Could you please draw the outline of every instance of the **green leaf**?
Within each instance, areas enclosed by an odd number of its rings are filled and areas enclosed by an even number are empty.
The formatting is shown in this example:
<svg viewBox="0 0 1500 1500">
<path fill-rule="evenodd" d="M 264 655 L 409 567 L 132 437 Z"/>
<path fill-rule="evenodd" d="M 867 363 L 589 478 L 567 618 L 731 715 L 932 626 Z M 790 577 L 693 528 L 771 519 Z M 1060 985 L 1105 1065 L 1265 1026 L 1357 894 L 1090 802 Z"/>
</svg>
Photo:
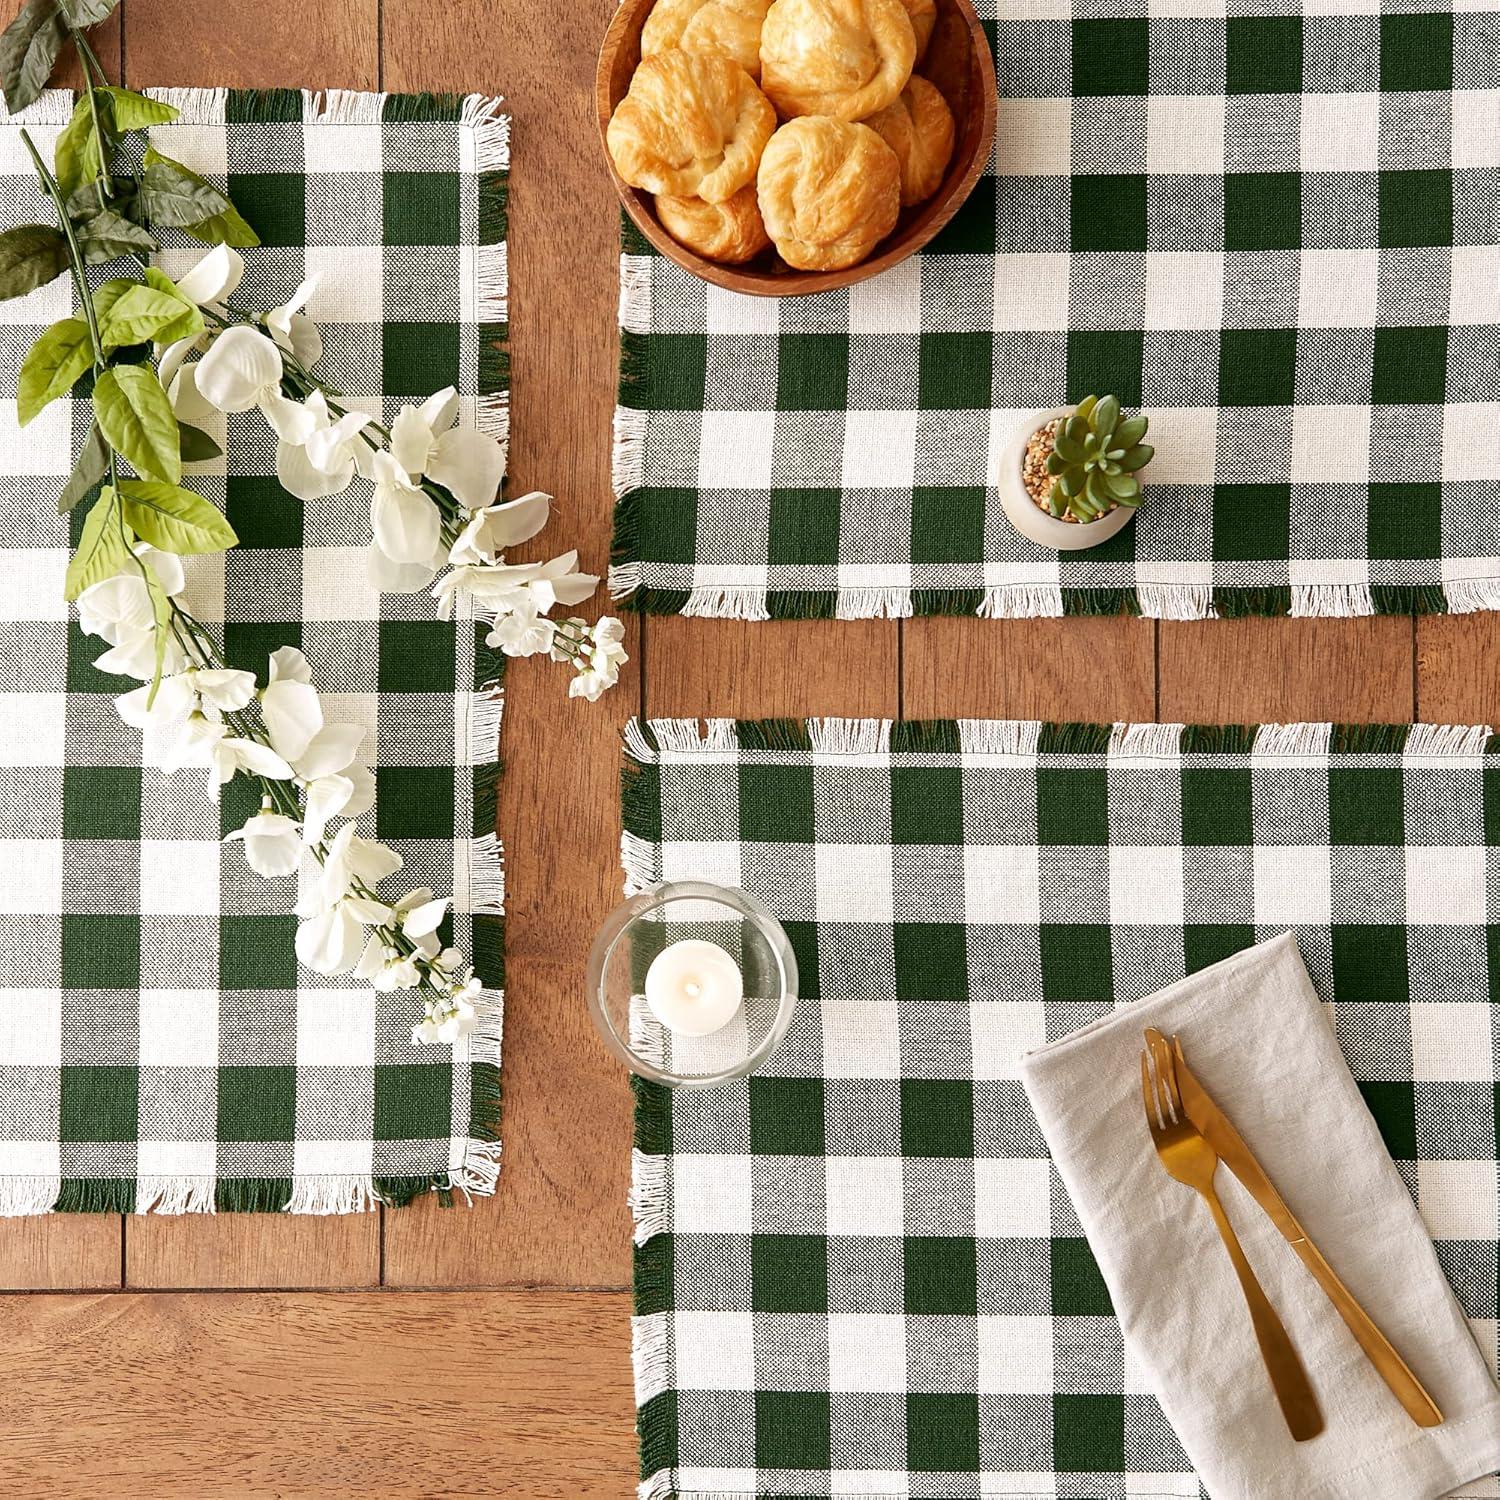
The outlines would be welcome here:
<svg viewBox="0 0 1500 1500">
<path fill-rule="evenodd" d="M 130 556 L 114 490 L 106 485 L 85 518 L 78 545 L 69 563 L 65 578 L 65 599 L 75 601 L 84 590 L 118 572 Z"/>
<path fill-rule="evenodd" d="M 66 22 L 74 28 L 81 29 L 98 24 L 109 17 L 117 7 L 119 0 L 58 0 L 59 8 Z"/>
<path fill-rule="evenodd" d="M 1120 403 L 1116 397 L 1109 395 L 1100 399 L 1093 409 L 1090 420 L 1094 432 L 1101 438 L 1111 435 L 1120 417 Z"/>
<path fill-rule="evenodd" d="M 1121 422 L 1116 429 L 1113 436 L 1113 446 L 1127 450 L 1139 442 L 1144 435 L 1149 424 L 1148 418 L 1143 414 L 1138 414 Z"/>
<path fill-rule="evenodd" d="M 180 164 L 148 148 L 140 181 L 140 195 L 143 212 L 153 222 L 172 227 L 187 228 L 222 213 L 230 204 L 226 196 L 204 179 Z"/>
<path fill-rule="evenodd" d="M 1109 504 L 1109 496 L 1104 487 L 1104 477 L 1091 471 L 1084 486 L 1084 496 L 1094 505 L 1102 508 Z"/>
<path fill-rule="evenodd" d="M 78 226 L 77 233 L 88 264 L 98 264 L 133 253 L 147 256 L 157 248 L 157 241 L 148 231 L 106 208 Z"/>
<path fill-rule="evenodd" d="M 1083 486 L 1083 479 L 1078 471 L 1066 471 L 1059 478 L 1058 483 L 1064 494 L 1071 498 L 1079 494 Z"/>
<path fill-rule="evenodd" d="M 13 114 L 34 102 L 44 88 L 68 33 L 53 0 L 29 0 L 0 37 L 0 86 L 3 90 L 8 111 Z"/>
<path fill-rule="evenodd" d="M 77 99 L 72 116 L 58 138 L 55 149 L 55 175 L 64 197 L 71 197 L 81 187 L 101 176 L 105 141 L 112 150 L 114 138 L 107 121 L 96 113 L 89 95 L 83 94 Z"/>
<path fill-rule="evenodd" d="M 94 289 L 91 299 L 94 308 L 96 320 L 102 327 L 109 317 L 115 304 L 127 293 L 139 287 L 143 283 L 127 278 L 115 278 L 104 282 Z"/>
<path fill-rule="evenodd" d="M 175 485 L 123 479 L 119 485 L 125 519 L 138 536 L 163 551 L 184 555 L 218 552 L 236 544 L 238 538 L 222 513 L 199 495 Z"/>
<path fill-rule="evenodd" d="M 1127 452 L 1120 462 L 1121 469 L 1128 473 L 1132 473 L 1144 467 L 1154 456 L 1154 447 L 1149 444 L 1138 444 Z"/>
<path fill-rule="evenodd" d="M 1084 455 L 1083 449 L 1080 444 L 1067 434 L 1066 430 L 1060 430 L 1056 435 L 1054 446 L 1054 451 L 1063 459 L 1069 462 L 1082 462 Z"/>
<path fill-rule="evenodd" d="M 1075 408 L 1075 416 L 1084 419 L 1086 424 L 1087 419 L 1094 408 L 1098 398 L 1091 394 L 1082 399 Z"/>
<path fill-rule="evenodd" d="M 66 238 L 60 230 L 45 225 L 21 225 L 0 233 L 0 300 L 16 298 L 50 282 L 68 268 L 69 256 Z"/>
<path fill-rule="evenodd" d="M 1054 476 L 1065 472 L 1068 466 L 1068 461 L 1059 452 L 1055 450 L 1048 455 L 1046 462 L 1046 471 Z"/>
<path fill-rule="evenodd" d="M 1118 475 L 1114 476 L 1105 476 L 1102 482 L 1111 498 L 1121 501 L 1129 501 L 1139 496 L 1141 487 L 1138 480 L 1129 475 Z"/>
<path fill-rule="evenodd" d="M 198 463 L 207 462 L 222 456 L 223 450 L 211 435 L 200 429 L 184 423 L 179 423 L 181 455 L 185 463 Z"/>
<path fill-rule="evenodd" d="M 255 231 L 243 218 L 230 200 L 190 169 L 159 154 L 148 146 L 144 158 L 145 167 L 158 163 L 168 163 L 182 176 L 209 189 L 220 198 L 222 206 L 208 217 L 180 226 L 191 236 L 209 244 L 226 243 L 232 247 L 243 248 L 256 246 L 261 243 Z"/>
<path fill-rule="evenodd" d="M 142 474 L 176 485 L 182 472 L 178 425 L 167 398 L 153 371 L 145 365 L 110 367 L 97 380 L 93 398 L 98 423 L 107 442 Z"/>
<path fill-rule="evenodd" d="M 91 421 L 89 431 L 75 464 L 73 472 L 58 499 L 59 514 L 67 514 L 92 490 L 100 484 L 107 472 L 109 451 L 96 422 Z"/>
<path fill-rule="evenodd" d="M 154 340 L 169 342 L 201 330 L 203 326 L 201 313 L 191 305 L 150 285 L 136 284 L 112 303 L 100 327 L 101 335 L 107 347 L 116 347 Z"/>
<path fill-rule="evenodd" d="M 1081 449 L 1084 440 L 1089 432 L 1086 416 L 1076 414 L 1066 420 L 1060 432 Z"/>
<path fill-rule="evenodd" d="M 25 426 L 54 400 L 67 392 L 93 363 L 92 341 L 86 322 L 79 318 L 67 318 L 52 325 L 33 343 L 20 368 L 17 390 L 17 416 L 19 425 Z"/>
<path fill-rule="evenodd" d="M 160 124 L 170 123 L 178 117 L 179 111 L 173 107 L 125 88 L 110 86 L 97 91 L 110 98 L 115 126 L 122 132 L 141 129 Z"/>
<path fill-rule="evenodd" d="M 147 701 L 148 711 L 154 702 L 156 694 L 161 682 L 172 612 L 172 602 L 152 567 L 146 566 L 142 571 L 148 594 L 153 610 L 154 642 L 155 651 L 154 670 Z"/>
</svg>

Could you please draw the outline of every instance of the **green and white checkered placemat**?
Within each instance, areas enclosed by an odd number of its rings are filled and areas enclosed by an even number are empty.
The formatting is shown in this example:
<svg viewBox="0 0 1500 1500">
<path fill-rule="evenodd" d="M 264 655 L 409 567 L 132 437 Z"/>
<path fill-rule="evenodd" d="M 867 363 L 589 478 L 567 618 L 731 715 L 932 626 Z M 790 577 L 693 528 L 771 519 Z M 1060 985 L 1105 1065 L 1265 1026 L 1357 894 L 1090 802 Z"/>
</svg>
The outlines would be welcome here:
<svg viewBox="0 0 1500 1500">
<path fill-rule="evenodd" d="M 87 422 L 87 403 L 59 402 L 18 432 L 13 395 L 20 359 L 40 328 L 71 310 L 67 279 L 0 307 L 0 602 L 8 648 L 0 657 L 0 986 L 0 1212 L 258 1209 L 329 1212 L 407 1200 L 427 1187 L 492 1192 L 498 1168 L 502 862 L 493 832 L 500 675 L 473 620 L 439 622 L 428 597 L 379 596 L 366 582 L 367 502 L 358 491 L 303 505 L 276 482 L 274 438 L 256 412 L 228 417 L 218 436 L 228 458 L 189 469 L 188 485 L 225 508 L 242 544 L 226 555 L 189 560 L 189 607 L 222 634 L 229 660 L 264 677 L 269 651 L 293 643 L 307 654 L 331 718 L 366 725 L 379 793 L 368 823 L 403 855 L 413 883 L 455 895 L 454 935 L 489 985 L 481 1028 L 457 1049 L 412 1046 L 412 993 L 384 994 L 298 969 L 292 882 L 261 879 L 221 837 L 254 810 L 234 781 L 219 808 L 204 797 L 200 771 L 169 778 L 142 762 L 139 733 L 119 722 L 112 698 L 133 685 L 92 667 L 105 643 L 81 635 L 62 598 L 69 528 L 54 506 Z M 323 328 L 322 378 L 388 422 L 401 405 L 454 383 L 468 421 L 505 433 L 507 123 L 489 98 L 154 90 L 181 110 L 181 120 L 152 132 L 167 153 L 227 186 L 264 243 L 246 253 L 245 305 L 275 307 L 309 274 L 320 278 L 307 311 Z M 54 93 L 0 126 L 0 223 L 51 220 L 18 135 L 24 122 L 46 155 L 71 110 L 71 97 Z M 204 249 L 181 237 L 160 261 L 178 274 Z"/>
<path fill-rule="evenodd" d="M 1354 1074 L 1435 1240 L 1440 1260 L 1492 1366 L 1497 1350 L 1497 1080 L 1500 1076 L 1500 741 L 1487 728 L 1283 726 L 1240 728 L 818 720 L 764 723 L 657 721 L 627 730 L 624 857 L 630 887 L 697 878 L 752 892 L 781 917 L 797 953 L 802 993 L 782 1048 L 757 1077 L 708 1089 L 639 1089 L 633 1199 L 637 1239 L 634 1344 L 644 1500 L 739 1500 L 748 1496 L 1198 1498 L 1200 1489 L 1172 1429 L 1125 1352 L 1109 1298 L 1017 1079 L 1020 1054 L 1238 949 L 1293 928 Z M 1500 1496 L 1493 1479 L 1459 1493 Z"/>
<path fill-rule="evenodd" d="M 622 264 L 622 375 L 615 448 L 617 515 L 614 589 L 645 610 L 745 618 L 929 614 L 1048 615 L 1138 610 L 1149 615 L 1395 613 L 1500 608 L 1500 108 L 1500 18 L 1492 4 L 1343 0 L 1195 0 L 978 0 L 995 48 L 1000 98 L 994 159 L 965 208 L 926 252 L 851 290 L 793 299 L 750 299 L 709 286 L 660 257 L 627 226 Z M 999 509 L 998 457 L 1023 414 L 1108 390 L 1152 417 L 1148 498 L 1132 526 L 1097 550 L 1060 557 L 1017 536 Z"/>
</svg>

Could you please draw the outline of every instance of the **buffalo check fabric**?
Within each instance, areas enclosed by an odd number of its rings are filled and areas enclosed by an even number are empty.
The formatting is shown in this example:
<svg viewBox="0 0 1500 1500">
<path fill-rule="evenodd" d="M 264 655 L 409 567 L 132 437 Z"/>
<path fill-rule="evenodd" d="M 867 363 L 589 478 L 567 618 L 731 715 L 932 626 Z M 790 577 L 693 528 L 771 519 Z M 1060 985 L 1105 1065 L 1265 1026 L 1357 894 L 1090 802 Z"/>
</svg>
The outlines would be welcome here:
<svg viewBox="0 0 1500 1500">
<path fill-rule="evenodd" d="M 412 993 L 385 995 L 298 969 L 291 883 L 252 875 L 238 845 L 219 842 L 255 809 L 237 780 L 212 804 L 196 771 L 169 778 L 143 761 L 139 733 L 120 723 L 112 699 L 133 685 L 92 666 L 105 643 L 82 635 L 62 599 L 70 526 L 54 505 L 87 425 L 87 402 L 60 401 L 18 432 L 13 391 L 20 358 L 41 328 L 71 310 L 66 279 L 0 309 L 0 611 L 10 643 L 0 662 L 0 905 L 7 957 L 0 996 L 0 1212 L 254 1209 L 331 1212 L 407 1200 L 426 1189 L 492 1192 L 498 1166 L 502 871 L 493 831 L 500 675 L 473 620 L 438 621 L 429 598 L 380 595 L 366 582 L 367 502 L 358 491 L 304 505 L 277 485 L 274 440 L 256 412 L 218 419 L 225 458 L 189 468 L 185 483 L 225 509 L 241 540 L 229 554 L 189 560 L 188 606 L 221 637 L 229 660 L 264 677 L 269 651 L 288 643 L 306 652 L 331 720 L 363 724 L 379 790 L 364 830 L 394 844 L 413 883 L 455 895 L 452 933 L 488 984 L 480 1031 L 455 1049 L 412 1046 Z M 403 403 L 456 384 L 466 420 L 504 434 L 506 122 L 485 98 L 156 90 L 182 117 L 152 133 L 161 150 L 226 186 L 264 243 L 245 253 L 244 306 L 275 307 L 307 276 L 319 278 L 307 310 L 323 329 L 325 382 L 388 423 Z M 69 96 L 49 93 L 24 114 L 0 121 L 0 222 L 46 222 L 50 216 L 18 135 L 25 124 L 45 155 L 72 110 Z M 178 274 L 204 250 L 182 237 L 162 250 L 162 268 Z"/>
<path fill-rule="evenodd" d="M 1488 609 L 1500 606 L 1500 472 L 1493 436 L 1500 418 L 1500 15 L 1494 8 L 1349 0 L 1170 0 L 978 0 L 995 52 L 1000 99 L 994 156 L 966 206 L 925 252 L 847 291 L 772 300 L 726 293 L 673 266 L 627 226 L 622 263 L 622 375 L 615 444 L 616 592 L 646 610 L 748 618 L 946 613 L 1345 614 Z M 1000 457 L 1027 414 L 1108 390 L 1151 416 L 1147 499 L 1132 526 L 1095 550 L 1061 556 L 1019 537 L 999 509 Z"/>
<path fill-rule="evenodd" d="M 633 1196 L 636 1231 L 634 1346 L 644 1500 L 738 1500 L 748 1496 L 985 1497 L 1199 1497 L 1200 1481 L 1124 1344 L 1106 1288 L 1019 1084 L 1021 1055 L 1239 950 L 1291 929 L 1362 1094 L 1415 1201 L 1489 1368 L 1497 1368 L 1497 1091 L 1500 1006 L 1500 741 L 1486 729 L 1301 725 L 1231 728 L 816 720 L 636 722 L 627 732 L 623 856 L 630 888 L 690 878 L 746 889 L 781 918 L 799 958 L 800 996 L 781 1050 L 751 1079 L 705 1089 L 639 1088 Z M 1493 1478 L 1460 1493 L 1500 1496 Z"/>
</svg>

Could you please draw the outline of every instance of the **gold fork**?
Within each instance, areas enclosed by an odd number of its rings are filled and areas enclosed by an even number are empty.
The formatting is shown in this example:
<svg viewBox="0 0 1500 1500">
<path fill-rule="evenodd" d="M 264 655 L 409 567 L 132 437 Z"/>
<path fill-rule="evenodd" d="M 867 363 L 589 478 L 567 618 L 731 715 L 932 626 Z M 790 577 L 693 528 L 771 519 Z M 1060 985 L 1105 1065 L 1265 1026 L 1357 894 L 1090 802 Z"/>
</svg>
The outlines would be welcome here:
<svg viewBox="0 0 1500 1500">
<path fill-rule="evenodd" d="M 1323 1431 L 1324 1422 L 1303 1365 L 1281 1321 L 1256 1278 L 1213 1186 L 1218 1155 L 1184 1113 L 1171 1054 L 1164 1046 L 1141 1052 L 1141 1078 L 1144 1108 L 1155 1148 L 1169 1176 L 1195 1189 L 1207 1202 L 1237 1275 L 1247 1303 L 1256 1338 L 1279 1405 L 1293 1438 L 1300 1443 Z"/>
</svg>

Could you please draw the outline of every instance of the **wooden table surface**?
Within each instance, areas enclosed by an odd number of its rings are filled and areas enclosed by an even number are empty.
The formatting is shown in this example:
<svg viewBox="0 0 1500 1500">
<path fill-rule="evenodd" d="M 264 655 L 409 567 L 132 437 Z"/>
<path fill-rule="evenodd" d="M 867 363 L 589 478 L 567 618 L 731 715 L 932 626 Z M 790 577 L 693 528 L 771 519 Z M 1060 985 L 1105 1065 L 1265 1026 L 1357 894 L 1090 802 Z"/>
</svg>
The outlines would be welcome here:
<svg viewBox="0 0 1500 1500">
<path fill-rule="evenodd" d="M 0 1221 L 0 1494 L 68 1496 L 386 1496 L 629 1497 L 636 1473 L 629 1345 L 629 1088 L 590 1031 L 581 986 L 590 935 L 619 895 L 617 781 L 620 725 L 637 708 L 658 715 L 897 714 L 1240 722 L 1273 719 L 1500 722 L 1496 617 L 1462 618 L 1173 623 L 1118 619 L 770 623 L 656 619 L 631 627 L 632 662 L 619 689 L 594 706 L 566 702 L 558 669 L 525 661 L 512 671 L 500 816 L 510 888 L 503 1167 L 498 1195 L 469 1211 L 428 1204 L 366 1216 L 66 1216 Z M 616 369 L 617 216 L 591 117 L 592 67 L 612 0 L 126 0 L 96 50 L 127 83 L 504 92 L 515 116 L 511 237 L 514 483 L 557 495 L 553 536 L 602 574 L 610 541 L 609 445 Z"/>
</svg>

